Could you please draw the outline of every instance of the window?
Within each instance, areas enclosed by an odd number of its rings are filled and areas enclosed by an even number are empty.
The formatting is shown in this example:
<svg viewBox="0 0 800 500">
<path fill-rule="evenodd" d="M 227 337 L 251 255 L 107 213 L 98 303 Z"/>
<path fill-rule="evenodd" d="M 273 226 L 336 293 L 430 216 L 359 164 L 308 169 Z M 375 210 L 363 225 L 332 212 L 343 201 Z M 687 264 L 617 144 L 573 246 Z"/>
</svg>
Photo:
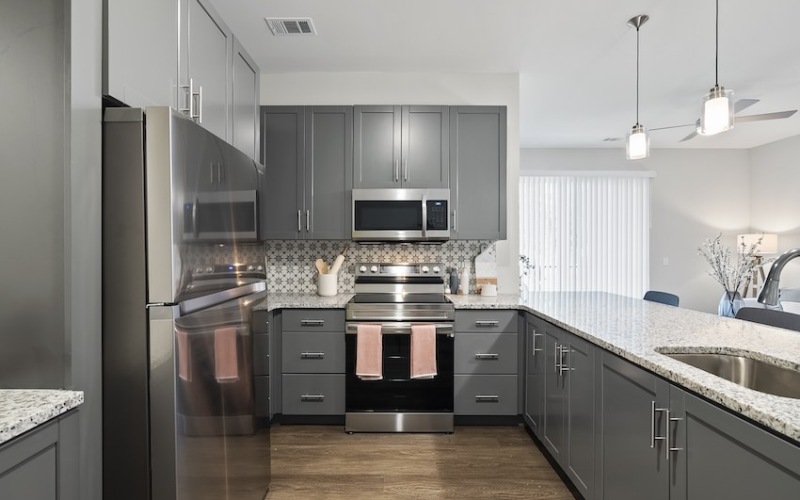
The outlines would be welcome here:
<svg viewBox="0 0 800 500">
<path fill-rule="evenodd" d="M 520 231 L 521 287 L 530 291 L 602 291 L 641 298 L 649 286 L 650 172 L 603 173 L 547 172 L 540 175 L 520 177 Z M 530 266 L 525 266 L 526 256 Z"/>
</svg>

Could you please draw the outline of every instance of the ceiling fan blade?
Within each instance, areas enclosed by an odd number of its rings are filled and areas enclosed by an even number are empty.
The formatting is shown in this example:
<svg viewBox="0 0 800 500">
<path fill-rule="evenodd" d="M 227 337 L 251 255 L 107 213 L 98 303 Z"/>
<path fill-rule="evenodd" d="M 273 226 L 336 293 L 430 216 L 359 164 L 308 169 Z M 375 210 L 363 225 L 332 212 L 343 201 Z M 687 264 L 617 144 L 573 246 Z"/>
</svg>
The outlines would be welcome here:
<svg viewBox="0 0 800 500">
<path fill-rule="evenodd" d="M 759 102 L 759 99 L 741 99 L 736 101 L 734 105 L 734 113 L 738 113 L 751 106 Z"/>
<path fill-rule="evenodd" d="M 794 115 L 798 110 L 788 110 L 786 111 L 769 113 L 752 115 L 742 116 L 737 116 L 735 119 L 735 123 L 740 123 L 756 121 L 760 121 L 782 119 L 788 118 Z"/>
<path fill-rule="evenodd" d="M 688 141 L 692 139 L 698 135 L 698 133 L 696 130 L 694 131 L 679 141 L 680 142 L 684 142 Z"/>
<path fill-rule="evenodd" d="M 690 124 L 686 124 L 670 126 L 654 128 L 648 129 L 651 131 L 665 130 L 668 129 L 679 128 L 691 126 L 696 126 L 694 125 L 696 124 L 692 123 Z"/>
</svg>

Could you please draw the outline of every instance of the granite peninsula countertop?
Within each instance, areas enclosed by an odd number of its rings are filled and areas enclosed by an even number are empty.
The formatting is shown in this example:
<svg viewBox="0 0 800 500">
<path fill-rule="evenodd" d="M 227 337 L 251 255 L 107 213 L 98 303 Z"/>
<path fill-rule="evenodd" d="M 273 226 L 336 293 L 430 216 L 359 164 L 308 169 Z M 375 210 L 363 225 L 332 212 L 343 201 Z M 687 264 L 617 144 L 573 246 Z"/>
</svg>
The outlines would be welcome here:
<svg viewBox="0 0 800 500">
<path fill-rule="evenodd" d="M 661 352 L 708 352 L 748 356 L 800 371 L 800 333 L 701 312 L 600 292 L 537 292 L 521 298 L 517 295 L 499 295 L 495 297 L 483 297 L 479 295 L 449 295 L 456 309 L 513 309 L 527 311 L 599 346 L 674 383 L 747 417 L 791 439 L 800 442 L 800 399 L 775 396 L 748 389 L 666 356 Z M 343 308 L 353 294 L 341 294 L 334 297 L 321 297 L 311 294 L 294 294 L 272 293 L 256 308 L 270 310 L 285 308 Z"/>
<path fill-rule="evenodd" d="M 39 389 L 1 389 L 0 394 L 0 445 L 76 407 L 84 402 L 84 396 L 82 391 Z"/>
</svg>

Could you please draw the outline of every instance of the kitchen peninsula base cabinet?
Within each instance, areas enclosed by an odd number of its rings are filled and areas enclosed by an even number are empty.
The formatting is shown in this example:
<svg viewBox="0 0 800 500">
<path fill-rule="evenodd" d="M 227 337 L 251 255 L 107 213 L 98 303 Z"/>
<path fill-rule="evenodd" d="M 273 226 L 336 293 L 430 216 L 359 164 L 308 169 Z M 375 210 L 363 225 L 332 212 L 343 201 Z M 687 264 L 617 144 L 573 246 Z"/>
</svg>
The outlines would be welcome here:
<svg viewBox="0 0 800 500">
<path fill-rule="evenodd" d="M 600 422 L 600 446 L 602 450 L 601 498 L 609 500 L 641 499 L 698 500 L 717 498 L 729 500 L 761 498 L 797 498 L 800 491 L 800 447 L 765 430 L 756 425 L 612 354 L 604 352 L 601 369 L 602 387 Z"/>
<path fill-rule="evenodd" d="M 543 342 L 544 332 L 543 321 L 536 318 L 530 314 L 524 314 L 525 343 L 524 352 L 525 381 L 523 416 L 525 421 L 538 439 L 542 440 L 544 408 L 544 370 L 545 366 Z"/>
<path fill-rule="evenodd" d="M 343 417 L 345 412 L 345 319 L 343 310 L 311 309 L 294 309 L 281 311 L 281 412 L 285 418 L 293 416 L 313 417 L 330 416 Z M 303 422 L 310 423 L 314 421 L 311 417 Z"/>
<path fill-rule="evenodd" d="M 79 482 L 79 447 L 78 410 L 73 410 L 35 429 L 0 446 L 0 498 L 7 500 L 79 500 L 80 493 Z"/>
<path fill-rule="evenodd" d="M 261 158 L 265 171 L 261 202 L 262 239 L 271 240 L 314 239 L 322 240 L 351 239 L 351 203 L 353 147 L 353 107 L 344 106 L 262 106 L 261 111 L 262 147 Z"/>
</svg>

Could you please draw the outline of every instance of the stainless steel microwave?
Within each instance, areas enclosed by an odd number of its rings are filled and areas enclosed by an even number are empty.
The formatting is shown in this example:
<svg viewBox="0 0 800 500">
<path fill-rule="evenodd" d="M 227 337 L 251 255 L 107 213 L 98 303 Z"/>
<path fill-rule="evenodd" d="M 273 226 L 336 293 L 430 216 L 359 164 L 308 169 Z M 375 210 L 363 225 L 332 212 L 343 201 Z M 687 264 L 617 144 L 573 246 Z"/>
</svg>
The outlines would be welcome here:
<svg viewBox="0 0 800 500">
<path fill-rule="evenodd" d="M 193 200 L 187 200 L 183 207 L 183 217 L 184 241 L 207 241 L 211 242 L 238 241 L 254 241 L 258 239 L 259 220 L 258 195 L 256 190 L 246 190 L 242 191 L 223 191 L 198 193 Z"/>
<path fill-rule="evenodd" d="M 441 188 L 431 189 L 415 189 L 390 188 L 386 189 L 353 189 L 352 210 L 352 240 L 363 242 L 440 242 L 448 240 L 450 236 L 450 190 Z"/>
</svg>

